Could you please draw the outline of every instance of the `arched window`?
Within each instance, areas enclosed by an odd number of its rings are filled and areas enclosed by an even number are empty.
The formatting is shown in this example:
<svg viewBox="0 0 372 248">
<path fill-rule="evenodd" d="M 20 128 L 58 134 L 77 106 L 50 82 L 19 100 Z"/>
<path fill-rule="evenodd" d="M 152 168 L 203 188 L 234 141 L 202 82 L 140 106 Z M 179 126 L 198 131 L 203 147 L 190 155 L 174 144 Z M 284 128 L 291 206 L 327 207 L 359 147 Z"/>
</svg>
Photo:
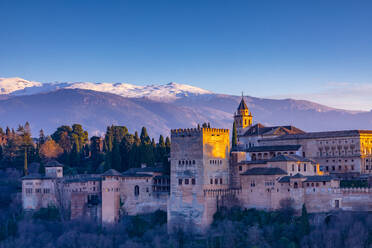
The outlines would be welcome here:
<svg viewBox="0 0 372 248">
<path fill-rule="evenodd" d="M 139 195 L 139 187 L 137 184 L 134 188 L 134 195 L 137 196 Z"/>
<path fill-rule="evenodd" d="M 296 181 L 294 184 L 294 188 L 298 188 L 298 183 Z"/>
</svg>

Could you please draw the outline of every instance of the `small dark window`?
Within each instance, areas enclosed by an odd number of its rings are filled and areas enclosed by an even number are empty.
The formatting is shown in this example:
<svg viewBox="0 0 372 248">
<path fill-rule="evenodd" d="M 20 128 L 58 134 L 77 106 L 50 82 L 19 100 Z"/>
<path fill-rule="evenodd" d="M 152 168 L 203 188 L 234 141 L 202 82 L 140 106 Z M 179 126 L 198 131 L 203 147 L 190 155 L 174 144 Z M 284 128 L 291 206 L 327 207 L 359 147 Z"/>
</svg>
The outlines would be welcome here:
<svg viewBox="0 0 372 248">
<path fill-rule="evenodd" d="M 134 195 L 137 196 L 139 195 L 139 187 L 137 184 L 134 188 Z"/>
<path fill-rule="evenodd" d="M 326 182 L 324 180 L 323 185 L 326 185 Z"/>
<path fill-rule="evenodd" d="M 182 179 L 179 179 L 178 182 L 179 185 L 182 185 Z"/>
<path fill-rule="evenodd" d="M 215 184 L 218 184 L 218 179 L 216 177 L 215 182 Z"/>
<path fill-rule="evenodd" d="M 220 184 L 223 184 L 223 180 L 224 179 L 220 178 Z"/>
<path fill-rule="evenodd" d="M 193 164 L 195 164 L 195 160 L 193 160 Z"/>
<path fill-rule="evenodd" d="M 335 166 L 332 166 L 332 170 L 335 171 Z"/>
<path fill-rule="evenodd" d="M 242 166 L 239 166 L 239 171 L 242 171 Z"/>
<path fill-rule="evenodd" d="M 185 184 L 188 185 L 189 183 L 189 179 L 185 179 Z"/>
<path fill-rule="evenodd" d="M 213 179 L 210 179 L 210 184 L 213 184 Z"/>
<path fill-rule="evenodd" d="M 192 178 L 191 181 L 194 186 L 195 184 L 195 178 Z"/>
</svg>

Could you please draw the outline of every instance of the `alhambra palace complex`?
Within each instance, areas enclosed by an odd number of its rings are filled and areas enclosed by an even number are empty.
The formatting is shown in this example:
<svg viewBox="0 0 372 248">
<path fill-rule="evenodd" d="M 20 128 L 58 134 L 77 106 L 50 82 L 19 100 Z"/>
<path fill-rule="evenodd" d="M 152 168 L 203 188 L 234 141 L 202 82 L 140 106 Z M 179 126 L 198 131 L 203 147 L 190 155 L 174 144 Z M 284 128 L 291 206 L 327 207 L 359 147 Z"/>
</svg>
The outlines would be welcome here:
<svg viewBox="0 0 372 248">
<path fill-rule="evenodd" d="M 286 199 L 291 199 L 295 209 L 300 210 L 304 203 L 309 213 L 326 212 L 339 209 L 347 211 L 372 211 L 372 190 L 371 186 L 372 166 L 372 131 L 356 130 L 321 132 L 305 132 L 293 126 L 280 126 L 268 127 L 258 124 L 253 125 L 253 117 L 242 97 L 234 117 L 237 133 L 237 145 L 230 150 L 229 130 L 208 127 L 171 130 L 171 171 L 170 176 L 163 174 L 161 167 L 150 167 L 134 168 L 122 173 L 111 169 L 100 175 L 90 174 L 71 176 L 63 176 L 63 166 L 54 160 L 47 164 L 45 175 L 32 174 L 24 177 L 22 181 L 22 200 L 24 210 L 32 210 L 53 205 L 65 210 L 74 218 L 86 216 L 105 223 L 116 222 L 124 215 L 133 215 L 152 212 L 160 209 L 168 212 L 168 227 L 194 224 L 195 228 L 202 230 L 212 222 L 214 213 L 222 206 L 229 207 L 236 205 L 245 208 L 272 210 L 278 209 Z M 349 188 L 341 183 L 350 179 L 369 182 L 369 187 Z"/>
</svg>

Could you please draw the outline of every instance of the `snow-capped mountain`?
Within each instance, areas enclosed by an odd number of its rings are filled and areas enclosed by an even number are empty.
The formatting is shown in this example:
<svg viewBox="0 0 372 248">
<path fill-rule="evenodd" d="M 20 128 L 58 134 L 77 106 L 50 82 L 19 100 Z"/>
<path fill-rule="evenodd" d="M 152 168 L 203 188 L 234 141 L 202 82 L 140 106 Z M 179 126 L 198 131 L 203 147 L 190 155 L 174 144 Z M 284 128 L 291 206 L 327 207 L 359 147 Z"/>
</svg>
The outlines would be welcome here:
<svg viewBox="0 0 372 248">
<path fill-rule="evenodd" d="M 153 100 L 164 101 L 171 101 L 181 97 L 206 94 L 213 94 L 212 92 L 196 87 L 188 85 L 175 83 L 174 82 L 163 85 L 153 85 L 141 86 L 125 83 L 103 83 L 81 82 L 50 83 L 32 82 L 19 78 L 0 78 L 0 94 L 19 95 L 28 95 L 56 90 L 65 88 L 72 89 L 82 89 L 115 94 L 121 96 L 131 98 L 140 98 L 145 97 Z"/>
<path fill-rule="evenodd" d="M 169 130 L 173 128 L 183 128 L 196 127 L 198 123 L 210 122 L 213 127 L 232 128 L 233 115 L 242 97 L 223 94 L 218 94 L 195 87 L 187 85 L 173 83 L 162 85 L 139 86 L 122 83 L 46 83 L 32 82 L 18 78 L 0 78 L 0 127 L 15 127 L 29 120 L 34 135 L 42 128 L 50 135 L 58 126 L 79 123 L 88 130 L 91 135 L 98 135 L 104 133 L 108 125 L 125 125 L 132 132 L 146 125 L 151 136 L 156 137 L 160 134 L 169 135 Z M 259 98 L 247 96 L 245 99 L 247 104 L 254 116 L 254 123 L 260 122 L 265 125 L 293 125 L 305 131 L 317 131 L 351 129 L 371 129 L 372 121 L 372 112 L 355 112 L 332 108 L 309 101 L 286 99 L 279 100 Z"/>
<path fill-rule="evenodd" d="M 21 78 L 14 77 L 16 78 L 0 78 L 0 95 L 5 94 L 10 94 L 14 92 L 21 91 L 26 88 L 38 87 L 42 87 L 42 84 L 38 82 L 28 81 Z"/>
</svg>

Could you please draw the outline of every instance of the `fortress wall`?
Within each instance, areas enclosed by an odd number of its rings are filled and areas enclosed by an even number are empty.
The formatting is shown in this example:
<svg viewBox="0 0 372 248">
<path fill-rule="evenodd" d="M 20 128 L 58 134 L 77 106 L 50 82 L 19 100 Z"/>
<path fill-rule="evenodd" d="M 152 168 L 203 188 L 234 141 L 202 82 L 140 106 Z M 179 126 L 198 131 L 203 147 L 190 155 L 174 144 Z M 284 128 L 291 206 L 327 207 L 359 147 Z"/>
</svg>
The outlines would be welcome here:
<svg viewBox="0 0 372 248">
<path fill-rule="evenodd" d="M 154 193 L 152 187 L 152 176 L 148 177 L 122 177 L 120 196 L 121 200 L 121 209 L 123 212 L 123 214 L 133 215 L 149 213 L 153 212 L 157 210 L 161 210 L 166 211 L 167 209 L 168 192 Z M 139 188 L 139 194 L 135 196 L 135 188 L 137 185 Z"/>
</svg>

